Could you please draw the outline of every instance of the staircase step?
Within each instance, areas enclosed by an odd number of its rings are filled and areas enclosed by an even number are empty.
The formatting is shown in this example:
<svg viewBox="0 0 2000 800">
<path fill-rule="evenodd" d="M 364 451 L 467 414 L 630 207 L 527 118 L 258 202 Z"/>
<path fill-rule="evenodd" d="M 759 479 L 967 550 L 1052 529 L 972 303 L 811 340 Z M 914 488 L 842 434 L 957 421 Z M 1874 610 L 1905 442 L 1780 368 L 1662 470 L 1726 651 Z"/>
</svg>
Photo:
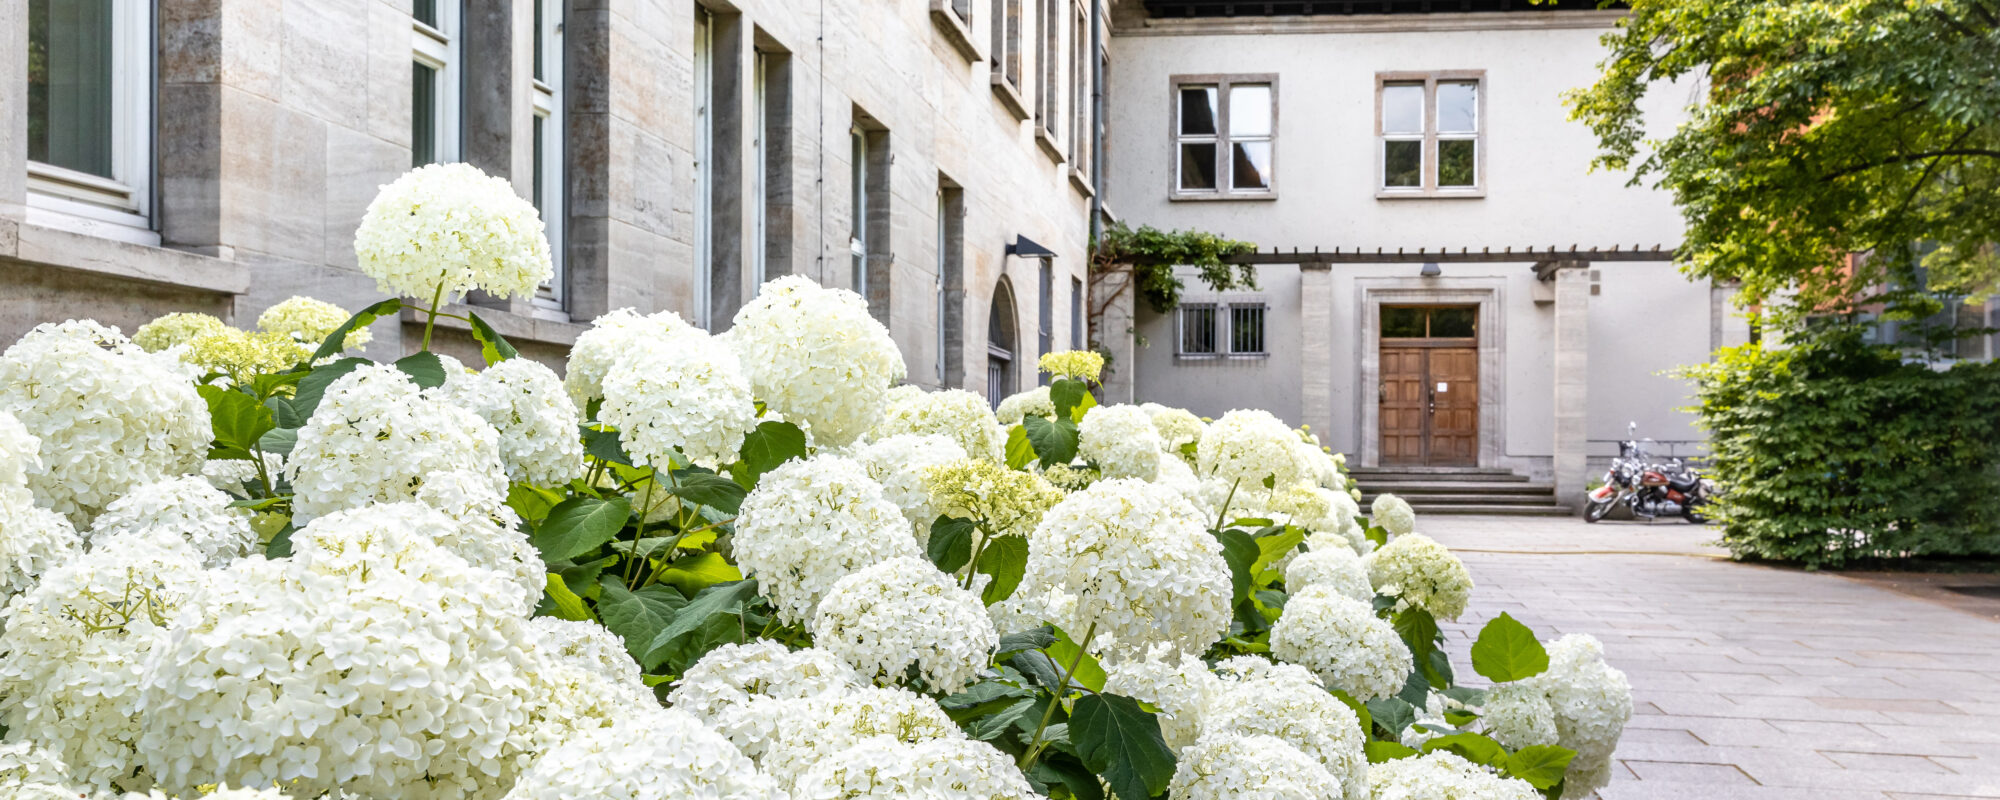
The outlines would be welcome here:
<svg viewBox="0 0 2000 800">
<path fill-rule="evenodd" d="M 1553 493 L 1543 492 L 1534 494 L 1435 494 L 1411 495 L 1406 498 L 1414 508 L 1428 506 L 1482 505 L 1499 505 L 1512 506 L 1555 505 Z M 1364 496 L 1363 508 L 1373 503 L 1373 498 Z"/>
<path fill-rule="evenodd" d="M 1513 506 L 1499 505 L 1414 505 L 1413 510 L 1421 517 L 1426 514 L 1443 515 L 1485 515 L 1508 516 L 1571 516 L 1571 510 L 1565 507 L 1554 505 Z"/>
<path fill-rule="evenodd" d="M 1528 481 L 1529 477 L 1509 472 L 1465 471 L 1442 471 L 1438 472 L 1393 470 L 1368 471 L 1350 470 L 1349 475 L 1365 484 L 1380 482 L 1411 482 L 1434 481 L 1510 483 Z"/>
<path fill-rule="evenodd" d="M 1551 494 L 1554 490 L 1550 484 L 1516 483 L 1493 483 L 1450 481 L 1398 482 L 1364 482 L 1359 485 L 1365 500 L 1372 500 L 1372 496 L 1387 493 L 1403 496 L 1414 496 L 1430 494 L 1461 494 L 1474 493 L 1497 494 Z"/>
</svg>

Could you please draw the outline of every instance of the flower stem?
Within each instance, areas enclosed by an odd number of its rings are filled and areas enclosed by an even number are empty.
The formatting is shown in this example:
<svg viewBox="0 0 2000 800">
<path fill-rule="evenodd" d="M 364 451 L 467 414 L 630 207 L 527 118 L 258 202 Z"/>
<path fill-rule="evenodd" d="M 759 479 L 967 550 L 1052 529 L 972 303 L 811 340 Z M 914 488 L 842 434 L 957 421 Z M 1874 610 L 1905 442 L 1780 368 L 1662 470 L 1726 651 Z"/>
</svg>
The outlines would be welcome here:
<svg viewBox="0 0 2000 800">
<path fill-rule="evenodd" d="M 1054 711 L 1068 692 L 1070 683 L 1084 656 L 1087 652 L 1087 643 L 1093 639 L 1096 623 L 1092 622 L 1082 640 L 1076 643 L 1078 652 L 1062 675 L 1055 695 L 1030 738 L 1028 747 L 1019 764 L 1019 769 L 1024 772 L 1033 767 L 1046 745 L 1041 740 L 1042 734 L 1052 719 Z"/>
<path fill-rule="evenodd" d="M 441 302 L 444 284 L 441 280 L 436 290 L 427 312 L 427 319 L 423 337 L 421 350 L 425 351 L 429 350 L 432 332 L 438 315 L 437 310 Z"/>
<path fill-rule="evenodd" d="M 982 529 L 979 541 L 975 546 L 966 566 L 964 575 L 962 579 L 962 588 L 969 590 L 977 573 L 976 566 L 991 535 Z"/>
<path fill-rule="evenodd" d="M 1229 506 L 1233 500 L 1233 496 L 1240 485 L 1241 479 L 1239 478 L 1236 482 L 1232 483 L 1231 489 L 1218 512 L 1218 517 L 1214 529 L 1219 531 L 1223 528 Z"/>
</svg>

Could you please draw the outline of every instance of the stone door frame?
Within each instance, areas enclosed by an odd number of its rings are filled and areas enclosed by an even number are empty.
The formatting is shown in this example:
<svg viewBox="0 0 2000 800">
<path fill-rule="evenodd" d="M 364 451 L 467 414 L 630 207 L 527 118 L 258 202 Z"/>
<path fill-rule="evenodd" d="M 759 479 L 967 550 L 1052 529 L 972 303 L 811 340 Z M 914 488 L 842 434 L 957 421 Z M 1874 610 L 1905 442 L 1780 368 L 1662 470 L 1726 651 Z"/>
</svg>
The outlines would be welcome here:
<svg viewBox="0 0 2000 800">
<path fill-rule="evenodd" d="M 1477 307 L 1477 351 L 1479 370 L 1478 467 L 1496 467 L 1504 452 L 1505 333 L 1502 306 L 1505 278 L 1498 277 L 1442 278 L 1356 277 L 1355 314 L 1360 324 L 1356 351 L 1358 416 L 1357 439 L 1360 445 L 1359 466 L 1378 467 L 1381 460 L 1380 423 L 1380 347 L 1379 312 L 1381 305 L 1472 305 Z"/>
</svg>

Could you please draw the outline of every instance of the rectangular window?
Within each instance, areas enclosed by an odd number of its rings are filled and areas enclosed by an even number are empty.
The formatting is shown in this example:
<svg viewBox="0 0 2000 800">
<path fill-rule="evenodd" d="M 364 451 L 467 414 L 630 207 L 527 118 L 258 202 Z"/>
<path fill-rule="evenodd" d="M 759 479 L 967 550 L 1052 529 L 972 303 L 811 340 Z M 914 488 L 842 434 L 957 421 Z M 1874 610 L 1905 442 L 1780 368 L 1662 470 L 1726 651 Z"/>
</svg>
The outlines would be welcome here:
<svg viewBox="0 0 2000 800">
<path fill-rule="evenodd" d="M 1038 355 L 1045 355 L 1053 352 L 1053 272 L 1051 259 L 1045 258 L 1039 260 L 1038 276 L 1039 314 Z M 1041 375 L 1041 383 L 1047 384 L 1049 375 L 1037 372 Z"/>
<path fill-rule="evenodd" d="M 851 287 L 868 301 L 871 313 L 884 324 L 888 323 L 891 306 L 893 255 L 891 246 L 892 228 L 892 201 L 890 171 L 893 160 L 890 132 L 882 127 L 880 121 L 858 106 L 852 108 L 852 126 L 850 130 L 850 173 L 852 217 L 850 223 Z"/>
<path fill-rule="evenodd" d="M 542 218 L 549 243 L 554 273 L 537 294 L 537 303 L 554 308 L 562 308 L 565 300 L 564 244 L 566 229 L 565 197 L 566 193 L 563 109 L 563 0 L 534 0 L 534 79 L 532 83 L 532 138 L 533 156 L 532 199 Z"/>
<path fill-rule="evenodd" d="M 992 20 L 989 26 L 991 38 L 989 54 L 991 82 L 995 92 L 1012 113 L 1021 118 L 1028 116 L 1030 110 L 1023 106 L 1021 31 L 1023 19 L 1022 0 L 991 0 Z"/>
<path fill-rule="evenodd" d="M 752 135 L 752 245 L 754 249 L 751 261 L 751 292 L 754 297 L 767 280 L 769 193 L 769 185 L 766 145 L 771 114 L 769 92 L 769 73 L 773 55 L 761 49 L 754 50 L 752 85 L 753 122 Z"/>
<path fill-rule="evenodd" d="M 696 6 L 693 41 L 695 149 L 693 169 L 695 181 L 693 287 L 694 325 L 711 330 L 710 312 L 713 265 L 713 158 L 714 122 L 712 108 L 714 94 L 713 17 L 706 9 Z"/>
<path fill-rule="evenodd" d="M 1062 81 L 1061 76 L 1061 35 L 1063 28 L 1063 0 L 1041 0 L 1038 24 L 1040 83 L 1036 88 L 1038 103 L 1038 121 L 1041 133 L 1053 141 L 1060 131 Z"/>
<path fill-rule="evenodd" d="M 1091 121 L 1091 88 L 1088 56 L 1089 46 L 1089 15 L 1083 4 L 1076 3 L 1072 14 L 1070 58 L 1070 90 L 1069 161 L 1080 177 L 1088 180 L 1093 147 L 1090 129 Z"/>
<path fill-rule="evenodd" d="M 1213 303 L 1183 303 L 1179 309 L 1179 345 L 1177 354 L 1184 356 L 1211 356 L 1216 354 L 1218 341 L 1217 330 L 1218 325 L 1217 308 Z"/>
<path fill-rule="evenodd" d="M 1229 352 L 1234 355 L 1263 355 L 1267 353 L 1265 346 L 1265 330 L 1266 306 L 1261 303 L 1248 304 L 1232 304 L 1229 308 Z"/>
<path fill-rule="evenodd" d="M 851 265 L 850 284 L 855 292 L 866 297 L 868 290 L 867 256 L 868 252 L 867 227 L 868 173 L 866 166 L 869 154 L 866 133 L 858 127 L 850 128 L 850 171 L 851 193 L 850 249 Z"/>
<path fill-rule="evenodd" d="M 755 117 L 753 132 L 755 189 L 754 194 L 755 255 L 752 268 L 754 296 L 764 282 L 791 272 L 792 168 L 791 155 L 790 54 L 779 50 L 758 49 L 755 54 L 756 70 L 753 100 Z"/>
<path fill-rule="evenodd" d="M 1378 197 L 1417 196 L 1482 196 L 1483 99 L 1480 90 L 1483 73 L 1472 71 L 1427 73 L 1383 73 L 1377 79 Z"/>
<path fill-rule="evenodd" d="M 1174 80 L 1176 169 L 1170 196 L 1175 199 L 1231 198 L 1271 198 L 1275 191 L 1274 165 L 1277 124 L 1277 81 L 1274 75 L 1242 75 L 1238 76 L 1176 76 Z"/>
<path fill-rule="evenodd" d="M 119 238 L 157 244 L 150 232 L 149 188 L 152 178 L 152 3 L 105 0 L 28 0 L 26 115 L 29 205 L 69 215 L 116 223 L 137 229 Z"/>
<path fill-rule="evenodd" d="M 461 43 L 462 0 L 429 0 L 413 6 L 412 123 L 412 166 L 458 161 L 460 157 L 460 81 L 459 58 Z"/>
<path fill-rule="evenodd" d="M 936 275 L 936 376 L 940 387 L 950 387 L 959 359 L 958 349 L 963 324 L 960 312 L 963 280 L 964 203 L 962 189 L 940 174 L 937 210 L 938 215 Z"/>
<path fill-rule="evenodd" d="M 1070 309 L 1071 341 L 1071 349 L 1078 350 L 1085 349 L 1085 328 L 1083 308 L 1083 299 L 1084 287 L 1082 281 L 1072 277 L 1071 282 Z"/>
</svg>

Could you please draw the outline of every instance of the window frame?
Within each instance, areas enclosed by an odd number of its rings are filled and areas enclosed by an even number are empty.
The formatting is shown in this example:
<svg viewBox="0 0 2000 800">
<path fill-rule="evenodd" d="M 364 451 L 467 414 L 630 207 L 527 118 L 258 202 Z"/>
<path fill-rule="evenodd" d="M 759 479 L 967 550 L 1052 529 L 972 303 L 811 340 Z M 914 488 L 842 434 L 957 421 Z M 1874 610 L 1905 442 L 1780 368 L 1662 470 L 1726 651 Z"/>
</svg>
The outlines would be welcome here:
<svg viewBox="0 0 2000 800">
<path fill-rule="evenodd" d="M 1491 160 L 1488 139 L 1490 126 L 1487 111 L 1490 90 L 1484 69 L 1474 70 L 1399 71 L 1378 72 L 1375 77 L 1374 104 L 1374 185 L 1377 199 L 1435 198 L 1484 198 L 1488 189 L 1484 168 Z M 1393 140 L 1384 130 L 1384 89 L 1393 84 L 1421 84 L 1423 88 L 1420 185 L 1416 187 L 1390 187 L 1386 185 L 1386 143 Z M 1461 132 L 1441 133 L 1438 128 L 1437 97 L 1439 84 L 1470 83 L 1476 87 L 1474 130 L 1469 136 Z M 1439 141 L 1474 141 L 1474 185 L 1467 187 L 1442 187 L 1438 186 Z M 1396 141 L 1411 141 L 1410 134 L 1396 134 Z"/>
<path fill-rule="evenodd" d="M 870 156 L 867 132 L 857 123 L 850 126 L 850 203 L 851 211 L 849 245 L 850 257 L 850 289 L 864 298 L 868 297 L 868 253 L 869 249 L 868 224 L 868 174 L 867 161 Z"/>
<path fill-rule="evenodd" d="M 931 17 L 937 30 L 957 52 L 969 62 L 977 63 L 985 59 L 986 53 L 975 33 L 978 2 L 974 0 L 930 0 Z"/>
<path fill-rule="evenodd" d="M 535 305 L 558 310 L 566 310 L 567 292 L 564 245 L 566 229 L 566 150 L 563 105 L 565 47 L 563 36 L 565 0 L 532 0 L 535 4 L 535 71 L 531 76 L 531 125 L 537 127 L 533 135 L 535 181 L 534 199 L 544 222 L 553 268 L 552 278 L 539 287 L 533 299 Z"/>
<path fill-rule="evenodd" d="M 437 26 L 423 22 L 412 15 L 412 62 L 432 68 L 435 151 L 429 163 L 454 163 L 462 160 L 462 62 L 463 0 L 437 0 Z M 415 161 L 415 139 L 411 142 L 413 166 Z"/>
<path fill-rule="evenodd" d="M 24 159 L 26 205 L 32 222 L 44 223 L 138 244 L 159 245 L 155 223 L 155 81 L 158 71 L 155 54 L 155 3 L 121 2 L 112 4 L 111 73 L 110 177 L 31 160 Z M 25 124 L 20 152 L 26 156 Z M 26 59 L 25 29 L 21 59 Z M 26 28 L 25 9 L 21 21 Z"/>
<path fill-rule="evenodd" d="M 1169 201 L 1276 200 L 1279 188 L 1280 83 L 1277 73 L 1225 73 L 1221 74 L 1178 74 L 1169 76 L 1169 94 L 1170 110 L 1168 117 L 1171 169 L 1167 170 Z M 1260 189 L 1239 189 L 1233 187 L 1233 147 L 1238 140 L 1231 132 L 1229 123 L 1231 88 L 1250 85 L 1268 85 L 1271 98 L 1270 135 L 1251 137 L 1243 141 L 1269 142 L 1270 152 L 1265 188 Z M 1181 132 L 1181 93 L 1184 88 L 1197 88 L 1211 86 L 1216 90 L 1216 131 L 1214 135 L 1183 136 Z M 1183 189 L 1181 183 L 1181 148 L 1183 143 L 1204 143 L 1210 141 L 1216 145 L 1216 187 L 1212 189 Z"/>
<path fill-rule="evenodd" d="M 1225 303 L 1228 335 L 1226 341 L 1227 347 L 1223 352 L 1223 356 L 1237 358 L 1260 358 L 1269 356 L 1268 336 L 1269 324 L 1269 304 L 1261 300 L 1243 300 Z M 1254 350 L 1237 350 L 1238 313 L 1254 310 L 1257 318 L 1257 340 L 1258 348 Z"/>
<path fill-rule="evenodd" d="M 1089 186 L 1089 169 L 1093 155 L 1090 108 L 1092 95 L 1089 44 L 1089 14 L 1084 0 L 1073 0 L 1069 14 L 1070 44 L 1068 51 L 1069 79 L 1067 83 L 1070 93 L 1067 109 L 1069 113 L 1068 142 L 1070 173 L 1089 191 L 1094 191 L 1094 187 Z"/>
<path fill-rule="evenodd" d="M 1221 310 L 1223 304 L 1211 301 L 1180 303 L 1176 309 L 1175 357 L 1179 359 L 1202 360 L 1222 357 Z M 1188 319 L 1191 311 L 1208 311 L 1208 320 L 1210 349 L 1205 351 L 1188 350 Z"/>
<path fill-rule="evenodd" d="M 694 209 L 693 309 L 692 322 L 697 328 L 713 331 L 712 311 L 714 206 L 712 201 L 715 178 L 713 136 L 715 117 L 711 109 L 714 100 L 715 14 L 697 3 L 694 8 L 692 53 L 694 88 L 692 95 L 694 132 L 693 170 L 695 182 Z"/>
<path fill-rule="evenodd" d="M 989 80 L 995 96 L 1017 119 L 1026 120 L 1032 115 L 1025 98 L 1022 83 L 1026 76 L 1021 29 L 1025 15 L 1022 4 L 1025 0 L 991 0 L 991 18 L 988 25 L 991 45 L 988 52 Z"/>
<path fill-rule="evenodd" d="M 1261 296 L 1231 298 L 1227 297 L 1180 303 L 1175 310 L 1175 359 L 1183 361 L 1200 361 L 1246 359 L 1266 359 L 1270 357 L 1270 302 Z M 1261 348 L 1254 351 L 1236 349 L 1236 313 L 1253 309 L 1258 312 L 1260 332 L 1258 337 Z M 1207 311 L 1210 330 L 1210 351 L 1190 351 L 1187 346 L 1189 311 Z"/>
</svg>

